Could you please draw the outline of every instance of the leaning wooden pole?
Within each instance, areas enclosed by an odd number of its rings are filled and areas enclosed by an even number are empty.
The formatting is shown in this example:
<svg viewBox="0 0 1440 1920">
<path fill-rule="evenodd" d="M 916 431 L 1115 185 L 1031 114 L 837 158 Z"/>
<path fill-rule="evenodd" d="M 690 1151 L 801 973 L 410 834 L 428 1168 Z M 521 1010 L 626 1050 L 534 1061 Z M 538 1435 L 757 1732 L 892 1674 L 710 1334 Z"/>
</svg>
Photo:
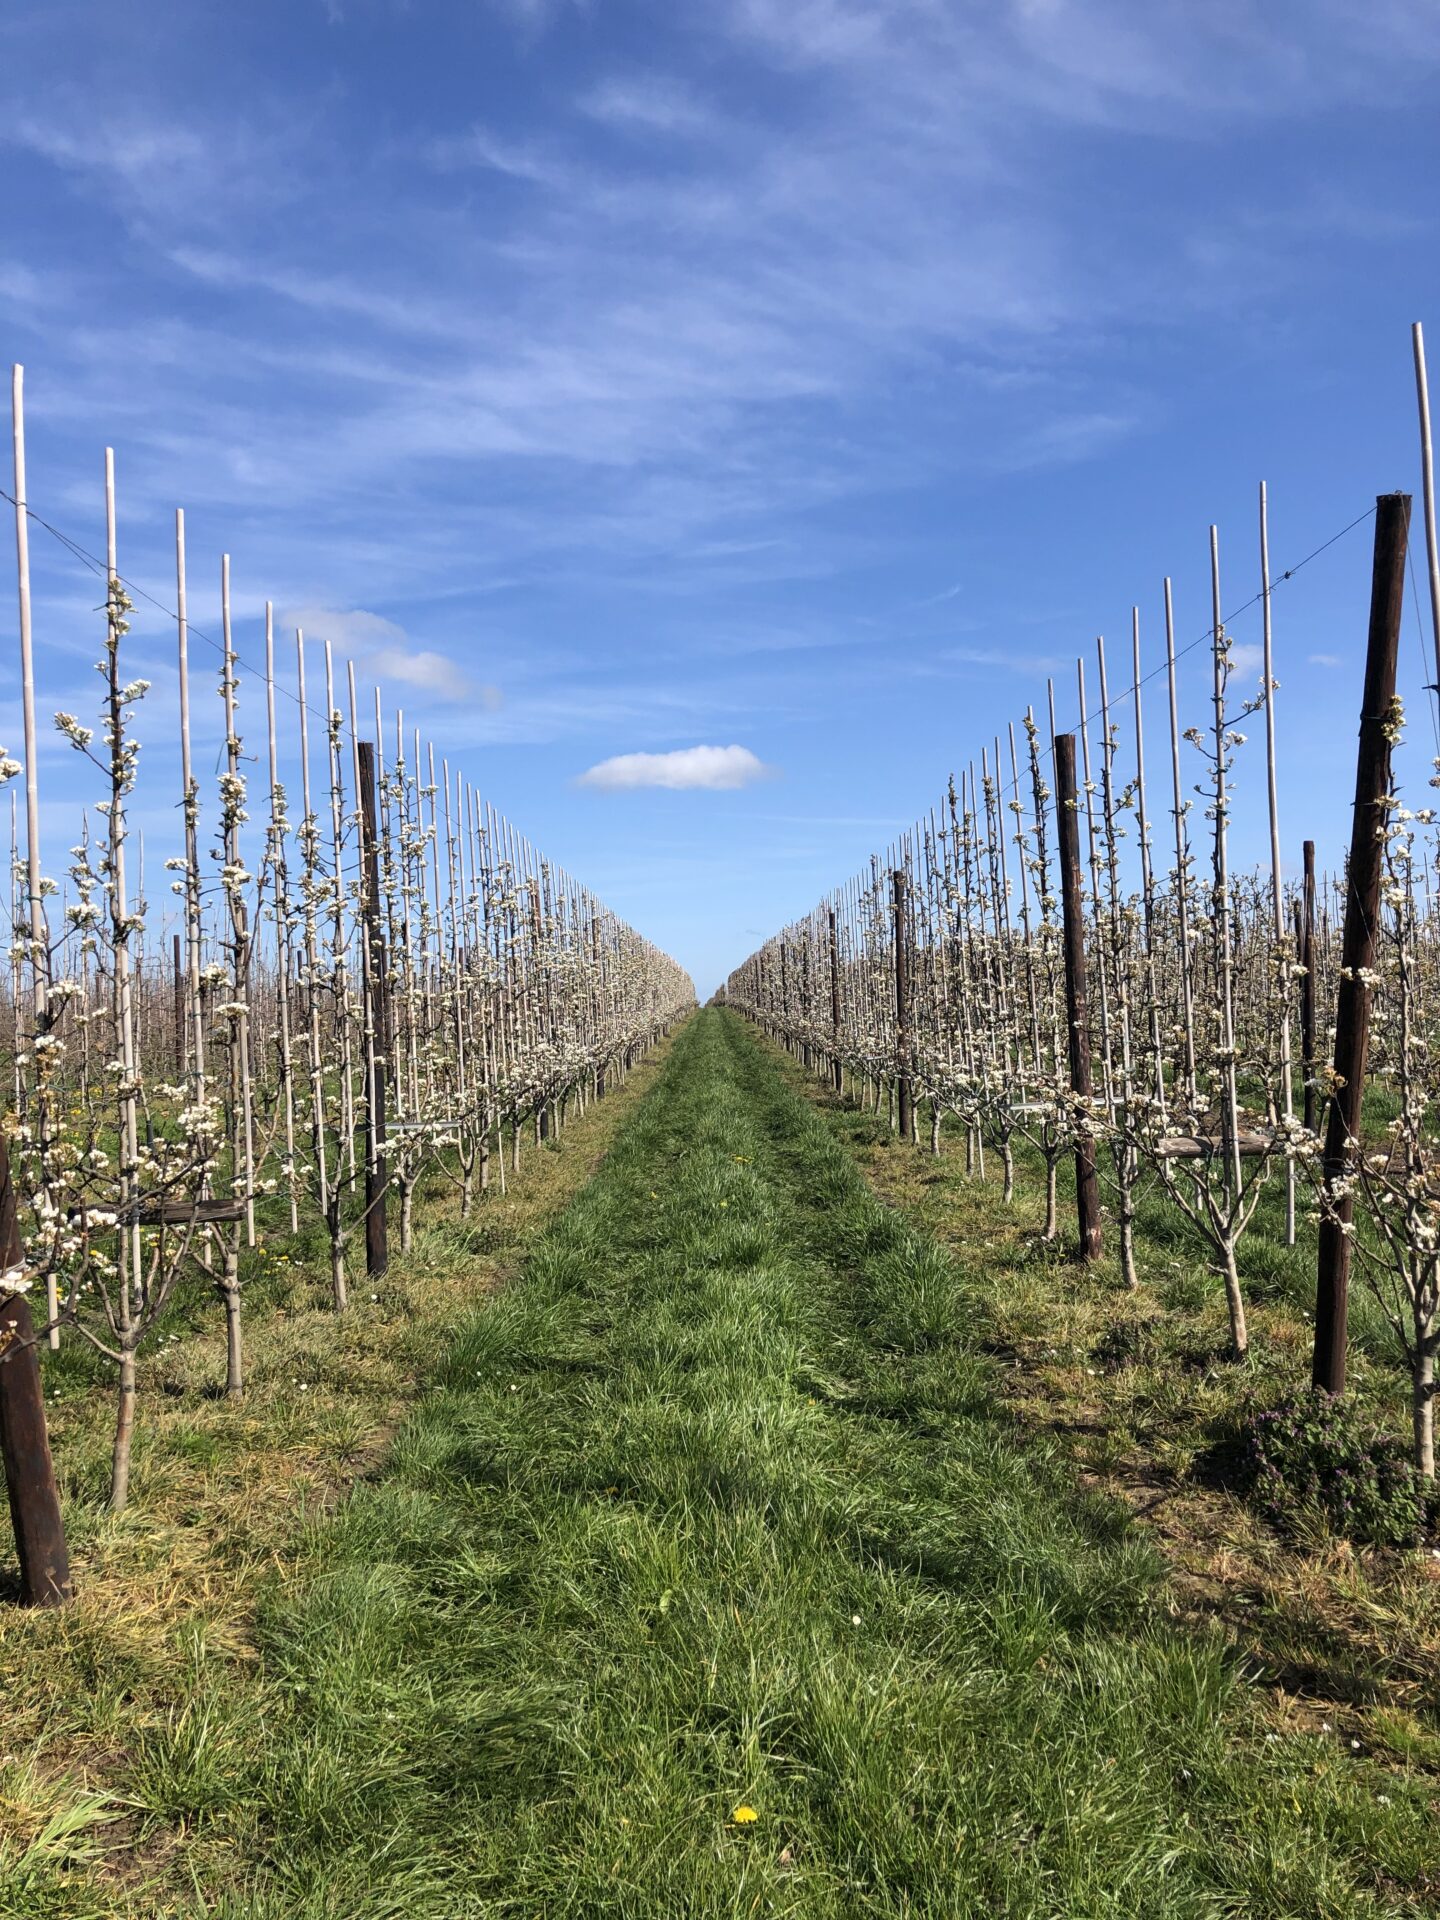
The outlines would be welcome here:
<svg viewBox="0 0 1440 1920">
<path fill-rule="evenodd" d="M 1080 1113 L 1075 1152 L 1079 1256 L 1084 1261 L 1096 1260 L 1102 1252 L 1101 1215 L 1094 1140 L 1088 1129 L 1092 1090 L 1092 1065 L 1084 950 L 1084 910 L 1076 770 L 1076 747 L 1074 734 L 1058 734 L 1054 741 L 1062 896 L 1066 1008 L 1071 1089 Z"/>
<path fill-rule="evenodd" d="M 383 1277 L 388 1267 L 386 1133 L 387 1026 L 385 980 L 385 950 L 380 903 L 375 748 L 372 742 L 357 740 L 356 751 L 362 834 L 362 896 L 366 1077 L 365 1224 L 367 1275 L 373 1279 Z"/>
<path fill-rule="evenodd" d="M 36 1338 L 26 1294 L 7 1290 L 24 1265 L 6 1143 L 0 1138 L 0 1446 L 19 1564 L 22 1595 L 28 1604 L 56 1607 L 70 1598 L 71 1588 L 68 1555 L 47 1431 Z"/>
<path fill-rule="evenodd" d="M 1325 1135 L 1323 1173 L 1327 1196 L 1320 1224 L 1312 1381 L 1331 1395 L 1344 1392 L 1346 1373 L 1353 1194 L 1341 1191 L 1359 1145 L 1369 1032 L 1372 975 L 1390 791 L 1398 645 L 1403 604 L 1411 496 L 1391 493 L 1377 499 L 1371 607 L 1361 718 L 1337 1008 L 1333 1092 Z"/>
</svg>

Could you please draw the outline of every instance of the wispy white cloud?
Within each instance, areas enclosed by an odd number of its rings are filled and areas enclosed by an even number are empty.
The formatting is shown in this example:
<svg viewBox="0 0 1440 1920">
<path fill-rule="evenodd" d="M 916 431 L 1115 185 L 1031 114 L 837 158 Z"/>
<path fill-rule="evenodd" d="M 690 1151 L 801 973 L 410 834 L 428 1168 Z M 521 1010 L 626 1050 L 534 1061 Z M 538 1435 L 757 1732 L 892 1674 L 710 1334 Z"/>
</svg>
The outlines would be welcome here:
<svg viewBox="0 0 1440 1920">
<path fill-rule="evenodd" d="M 1260 643 L 1240 642 L 1231 644 L 1229 655 L 1229 667 L 1231 675 L 1244 679 L 1258 679 L 1263 669 L 1263 648 Z"/>
<path fill-rule="evenodd" d="M 503 703 L 499 690 L 492 685 L 477 685 L 451 657 L 434 650 L 415 647 L 402 625 L 364 609 L 339 610 L 308 606 L 285 611 L 281 625 L 302 630 L 308 639 L 332 645 L 375 680 L 385 684 L 395 683 L 451 702 L 475 702 L 486 711 L 497 711 Z"/>
<path fill-rule="evenodd" d="M 637 752 L 614 756 L 595 765 L 578 777 L 577 784 L 610 792 L 640 788 L 727 790 L 743 788 L 772 776 L 775 772 L 746 747 L 735 745 L 723 747 L 702 745 L 660 753 Z"/>
<path fill-rule="evenodd" d="M 623 77 L 611 77 L 579 97 L 580 110 L 603 124 L 626 131 L 693 136 L 717 133 L 722 125 L 717 115 L 690 89 L 669 76 L 652 73 L 638 73 Z"/>
<path fill-rule="evenodd" d="M 383 683 L 396 683 L 449 701 L 476 702 L 487 712 L 497 712 L 503 706 L 503 697 L 499 688 L 491 684 L 476 684 L 447 656 L 432 650 L 412 651 L 406 648 L 385 646 L 371 650 L 362 655 L 359 662 L 373 678 Z"/>
<path fill-rule="evenodd" d="M 996 647 L 958 646 L 946 648 L 942 656 L 946 662 L 959 666 L 990 668 L 1036 676 L 1058 672 L 1074 666 L 1073 658 L 1054 654 L 1034 655 L 1015 648 Z"/>
<path fill-rule="evenodd" d="M 1307 655 L 1307 664 L 1328 669 L 1339 668 L 1343 663 L 1339 656 L 1331 653 L 1323 652 L 1317 652 Z"/>
<path fill-rule="evenodd" d="M 457 171 L 469 168 L 485 169 L 533 185 L 560 186 L 570 178 L 570 171 L 559 158 L 545 153 L 536 143 L 511 140 L 477 122 L 462 133 L 433 139 L 424 147 L 425 155 L 431 164 L 442 171 Z"/>
</svg>

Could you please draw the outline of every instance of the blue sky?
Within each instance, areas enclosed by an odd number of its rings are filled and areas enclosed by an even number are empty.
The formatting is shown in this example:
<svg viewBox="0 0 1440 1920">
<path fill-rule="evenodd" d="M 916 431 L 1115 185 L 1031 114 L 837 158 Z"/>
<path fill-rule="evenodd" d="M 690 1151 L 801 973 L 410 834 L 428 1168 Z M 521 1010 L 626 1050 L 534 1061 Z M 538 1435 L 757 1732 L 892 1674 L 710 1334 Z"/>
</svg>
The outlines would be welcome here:
<svg viewBox="0 0 1440 1920">
<path fill-rule="evenodd" d="M 0 19 L 0 357 L 27 365 L 32 506 L 93 549 L 101 545 L 100 449 L 117 449 L 123 570 L 168 598 L 171 510 L 187 507 L 194 621 L 212 628 L 220 550 L 232 553 L 240 649 L 255 658 L 263 599 L 352 654 L 530 836 L 692 969 L 703 994 L 767 932 L 859 866 L 1058 674 L 1062 723 L 1073 715 L 1073 658 L 1101 632 L 1121 651 L 1138 601 L 1148 667 L 1159 659 L 1161 576 L 1174 574 L 1182 642 L 1208 624 L 1207 525 L 1220 523 L 1228 607 L 1255 591 L 1255 483 L 1269 482 L 1276 571 L 1303 557 L 1391 488 L 1419 486 L 1408 323 L 1428 319 L 1440 385 L 1440 255 L 1436 227 L 1440 11 L 1417 0 L 946 3 L 942 0 L 495 0 L 302 0 L 108 6 L 11 0 Z M 1340 847 L 1368 589 L 1369 534 L 1362 525 L 1274 596 L 1286 855 L 1308 834 Z M 43 710 L 94 703 L 95 587 L 43 537 L 35 546 Z M 607 759 L 742 747 L 761 775 L 730 789 L 639 786 L 589 772 Z M 152 676 L 149 779 L 165 780 L 174 750 L 166 623 L 142 608 L 134 669 Z M 13 593 L 0 600 L 0 738 L 17 742 Z M 1247 767 L 1238 834 L 1242 855 L 1264 848 L 1262 769 Z M 1411 688 L 1425 679 L 1417 625 L 1404 654 Z M 54 746 L 50 787 L 75 779 Z M 711 779 L 758 772 L 729 759 Z"/>
</svg>

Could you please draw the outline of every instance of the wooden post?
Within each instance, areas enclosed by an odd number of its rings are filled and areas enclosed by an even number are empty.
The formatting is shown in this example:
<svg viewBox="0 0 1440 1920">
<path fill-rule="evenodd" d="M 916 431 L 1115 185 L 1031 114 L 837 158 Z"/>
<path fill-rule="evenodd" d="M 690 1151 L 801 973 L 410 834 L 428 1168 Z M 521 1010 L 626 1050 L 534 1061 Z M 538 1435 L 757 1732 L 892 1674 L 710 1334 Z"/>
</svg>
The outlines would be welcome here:
<svg viewBox="0 0 1440 1920">
<path fill-rule="evenodd" d="M 366 1263 L 369 1278 L 383 1277 L 388 1267 L 386 1133 L 386 1066 L 388 1035 L 385 982 L 385 951 L 380 908 L 375 751 L 373 743 L 359 740 L 356 745 L 362 836 L 362 892 L 364 987 L 367 1026 L 365 1195 Z"/>
<path fill-rule="evenodd" d="M 6 1294 L 4 1277 L 22 1266 L 22 1252 L 6 1144 L 0 1138 L 0 1442 L 24 1600 L 30 1604 L 56 1607 L 70 1598 L 71 1586 L 67 1549 L 47 1431 L 36 1338 L 28 1302 L 22 1293 Z"/>
<path fill-rule="evenodd" d="M 1390 782 L 1391 739 L 1411 497 L 1392 493 L 1377 500 L 1371 606 L 1361 718 L 1337 1009 L 1333 1092 L 1324 1142 L 1323 1176 L 1327 1185 L 1344 1177 L 1352 1166 L 1352 1142 L 1359 1142 L 1367 1056 L 1371 990 L 1366 975 L 1373 965 Z M 1343 1393 L 1346 1380 L 1352 1194 L 1324 1206 L 1320 1225 L 1312 1382 L 1330 1394 Z"/>
<path fill-rule="evenodd" d="M 1055 737 L 1055 753 L 1059 855 L 1062 883 L 1065 985 L 1071 1090 L 1088 1108 L 1092 1093 L 1092 1061 L 1087 999 L 1084 942 L 1084 915 L 1074 734 L 1060 734 Z M 1094 1139 L 1083 1133 L 1077 1138 L 1075 1156 L 1079 1257 L 1086 1262 L 1099 1258 L 1102 1251 L 1102 1231 Z"/>
<path fill-rule="evenodd" d="M 843 1093 L 843 1068 L 840 1051 L 841 1005 L 838 951 L 837 916 L 835 909 L 831 908 L 828 915 L 831 988 L 832 1048 L 832 1083 L 836 1094 Z"/>
<path fill-rule="evenodd" d="M 1319 1103 L 1316 1083 L 1315 1028 L 1316 998 L 1315 914 L 1316 896 L 1315 869 L 1315 842 L 1307 839 L 1303 844 L 1303 883 L 1300 907 L 1300 937 L 1298 945 L 1298 960 L 1305 970 L 1301 980 L 1300 1005 L 1303 1087 L 1303 1118 L 1306 1129 L 1314 1133 L 1317 1124 Z"/>
<path fill-rule="evenodd" d="M 893 921 L 896 1004 L 896 1067 L 898 1106 L 897 1121 L 900 1138 L 907 1143 L 912 1139 L 914 1121 L 910 1047 L 910 1007 L 907 908 L 907 880 L 904 869 L 893 870 Z"/>
</svg>

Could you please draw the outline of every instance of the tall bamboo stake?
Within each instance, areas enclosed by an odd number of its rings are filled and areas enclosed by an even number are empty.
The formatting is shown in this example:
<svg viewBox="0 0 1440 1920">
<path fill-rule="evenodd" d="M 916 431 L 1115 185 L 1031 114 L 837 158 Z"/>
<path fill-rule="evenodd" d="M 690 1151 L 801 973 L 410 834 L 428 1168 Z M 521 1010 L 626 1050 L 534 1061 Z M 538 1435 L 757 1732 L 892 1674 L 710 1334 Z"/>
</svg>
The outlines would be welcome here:
<svg viewBox="0 0 1440 1920">
<path fill-rule="evenodd" d="M 40 853 L 40 820 L 29 548 L 23 365 L 12 367 L 13 488 L 15 507 L 24 772 L 26 803 L 26 882 L 28 901 L 28 956 L 30 960 L 33 1044 L 48 1041 L 50 960 Z M 32 1120 L 42 1167 L 49 1163 L 51 1118 L 45 1078 L 37 1073 Z M 47 1266 L 46 1285 L 48 1344 L 52 1350 L 59 1348 L 59 1301 L 56 1274 Z"/>
</svg>

